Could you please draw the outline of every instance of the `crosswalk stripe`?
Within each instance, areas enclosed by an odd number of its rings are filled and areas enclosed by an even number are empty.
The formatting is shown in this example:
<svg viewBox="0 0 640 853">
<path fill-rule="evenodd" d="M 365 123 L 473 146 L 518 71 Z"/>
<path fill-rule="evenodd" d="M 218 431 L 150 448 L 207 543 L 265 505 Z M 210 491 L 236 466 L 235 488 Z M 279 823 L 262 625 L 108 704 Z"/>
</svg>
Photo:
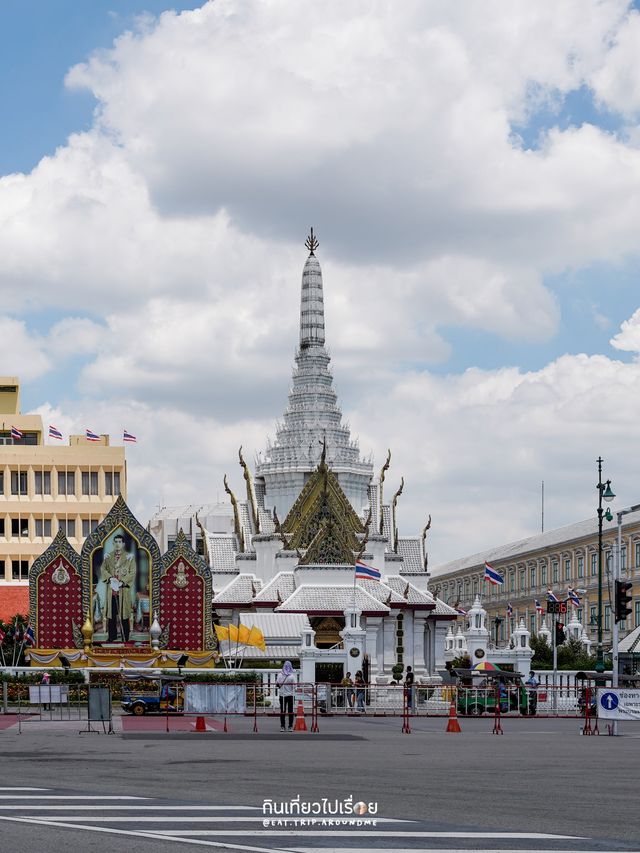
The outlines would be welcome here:
<svg viewBox="0 0 640 853">
<path fill-rule="evenodd" d="M 50 790 L 49 788 L 31 787 L 22 787 L 12 786 L 10 787 L 0 787 L 0 791 L 34 791 L 32 792 L 41 791 L 45 791 Z"/>
<path fill-rule="evenodd" d="M 178 838 L 170 836 L 165 836 L 149 831 L 122 830 L 110 827 L 103 827 L 87 825 L 81 826 L 62 822 L 14 816 L 0 816 L 0 821 L 15 822 L 33 825 L 75 829 L 82 829 L 86 831 L 154 839 L 163 841 L 221 848 L 228 850 L 234 850 L 249 851 L 249 853 L 291 853 L 283 848 L 269 848 L 246 845 L 240 845 L 229 842 L 220 842 L 189 838 Z M 474 851 L 474 853 L 481 853 L 481 851 Z M 519 853 L 526 853 L 526 851 L 519 851 Z M 317 849 L 314 853 L 320 853 Z M 352 849 L 349 853 L 355 853 Z"/>
<path fill-rule="evenodd" d="M 115 823 L 119 822 L 123 823 L 142 822 L 152 823 L 157 822 L 194 823 L 200 822 L 213 823 L 221 823 L 234 822 L 238 823 L 255 822 L 263 822 L 263 817 L 246 816 L 242 817 L 205 815 L 184 817 L 180 816 L 170 816 L 160 815 L 156 816 L 138 815 L 114 816 L 110 815 L 102 816 L 95 814 L 88 815 L 64 815 L 59 818 L 68 821 L 83 821 L 90 819 L 94 821 Z M 389 818 L 378 818 L 376 823 L 414 823 L 415 821 L 396 820 Z M 33 820 L 44 818 L 58 819 L 56 815 L 25 815 L 26 819 Z M 51 809 L 62 810 L 68 807 L 52 806 Z M 181 807 L 170 806 L 164 807 L 157 806 L 156 808 L 172 808 L 176 809 Z M 48 807 L 41 807 L 45 811 Z"/>
<path fill-rule="evenodd" d="M 220 827 L 213 830 L 156 830 L 158 834 L 181 836 L 191 835 L 198 836 L 218 835 L 259 836 L 280 836 L 359 837 L 389 837 L 479 839 L 516 840 L 577 840 L 584 841 L 585 837 L 539 833 L 497 832 L 429 831 L 398 831 L 391 829 L 386 829 L 381 832 L 374 827 L 370 830 L 316 830 L 303 827 L 296 829 L 270 830 L 226 830 Z"/>
<path fill-rule="evenodd" d="M 152 799 L 148 797 L 134 796 L 117 796 L 73 795 L 28 795 L 22 794 L 18 795 L 6 794 L 0 794 L 0 800 L 5 799 L 28 800 L 36 801 L 45 800 L 70 800 L 101 801 L 105 800 L 130 801 L 146 801 Z"/>
<path fill-rule="evenodd" d="M 28 804 L 17 803 L 13 804 L 0 804 L 0 812 L 8 810 L 19 811 L 33 810 L 52 811 L 89 811 L 93 812 L 112 811 L 139 811 L 140 806 L 124 805 L 98 804 L 94 805 L 70 804 L 60 805 L 56 804 L 50 805 L 45 803 L 39 804 Z M 226 810 L 227 807 L 211 805 L 164 805 L 144 804 L 145 811 L 153 810 L 164 811 L 215 811 Z M 215 818 L 211 820 L 250 821 L 262 821 L 264 817 L 248 816 L 234 816 Z M 125 818 L 128 820 L 134 819 L 134 816 Z M 81 816 L 77 819 L 85 819 L 85 816 Z M 150 817 L 150 821 L 157 818 Z M 235 807 L 239 810 L 242 807 Z"/>
</svg>

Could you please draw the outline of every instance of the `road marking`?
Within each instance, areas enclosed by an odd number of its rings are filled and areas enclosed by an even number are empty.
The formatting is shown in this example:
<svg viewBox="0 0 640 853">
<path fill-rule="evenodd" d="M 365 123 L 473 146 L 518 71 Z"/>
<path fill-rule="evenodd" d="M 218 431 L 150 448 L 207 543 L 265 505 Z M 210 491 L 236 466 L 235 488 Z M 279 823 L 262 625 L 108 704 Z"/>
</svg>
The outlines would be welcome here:
<svg viewBox="0 0 640 853">
<path fill-rule="evenodd" d="M 0 816 L 0 821 L 16 822 L 31 825 L 49 826 L 59 828 L 81 829 L 86 831 L 154 839 L 171 842 L 236 850 L 247 851 L 251 853 L 291 853 L 288 849 L 269 847 L 270 848 L 234 844 L 230 842 L 220 842 L 186 838 L 178 838 L 170 836 L 165 836 L 149 831 L 121 830 L 109 827 L 70 824 L 62 822 L 28 818 Z M 517 853 L 527 853 L 527 851 L 517 851 Z M 498 853 L 509 853 L 509 851 L 501 851 Z M 580 851 L 571 851 L 571 853 L 580 853 Z M 607 853 L 607 851 L 598 851 L 598 853 Z M 532 851 L 532 853 L 540 853 L 540 851 Z M 353 848 L 348 853 L 354 853 Z M 481 851 L 474 851 L 474 853 L 481 853 Z M 320 852 L 314 849 L 314 853 Z"/>
<path fill-rule="evenodd" d="M 198 806 L 194 805 L 154 805 L 145 803 L 140 805 L 103 805 L 99 804 L 93 805 L 78 805 L 71 804 L 67 805 L 29 804 L 16 803 L 14 804 L 0 804 L 0 812 L 8 810 L 21 811 L 31 810 L 52 811 L 89 811 L 93 812 L 110 811 L 139 811 L 142 806 L 146 811 L 150 810 L 169 811 L 219 811 L 226 810 L 230 807 L 211 805 Z M 211 817 L 210 820 L 249 821 L 263 821 L 263 816 L 248 816 L 240 817 L 230 816 L 228 817 Z M 87 816 L 80 815 L 76 818 L 83 821 Z M 122 820 L 132 820 L 134 817 L 123 817 Z M 149 817 L 149 820 L 155 820 L 160 818 Z M 257 807 L 246 807 L 256 811 Z M 237 811 L 245 807 L 235 807 Z M 115 819 L 106 817 L 103 819 Z M 71 819 L 68 815 L 66 819 Z"/>
<path fill-rule="evenodd" d="M 153 798 L 148 797 L 132 796 L 126 796 L 74 795 L 43 795 L 39 794 L 31 795 L 23 795 L 0 794 L 0 799 L 33 800 L 97 800 L 121 800 L 134 801 L 148 800 Z"/>
<path fill-rule="evenodd" d="M 249 816 L 242 817 L 228 816 L 215 816 L 211 815 L 187 817 L 173 816 L 141 816 L 137 815 L 121 816 L 114 816 L 108 815 L 103 817 L 95 813 L 90 815 L 65 815 L 58 818 L 67 821 L 84 821 L 90 818 L 92 820 L 111 823 L 122 822 L 130 823 L 135 822 L 146 822 L 153 823 L 157 822 L 194 823 L 200 822 L 213 823 L 219 823 L 234 822 L 238 823 L 255 822 L 263 822 L 264 818 Z M 405 820 L 398 820 L 387 818 L 378 818 L 376 823 L 415 823 L 415 821 Z M 57 815 L 25 815 L 25 819 L 34 820 L 45 818 L 58 819 Z M 38 807 L 41 811 L 48 810 L 73 808 L 64 806 Z M 166 807 L 156 806 L 157 809 L 173 808 L 171 809 L 192 808 L 196 809 L 199 807 L 188 807 L 170 806 Z M 19 806 L 15 810 L 21 810 Z M 93 807 L 84 807 L 88 809 Z"/>
<path fill-rule="evenodd" d="M 226 830 L 222 828 L 214 830 L 157 830 L 157 834 L 180 836 L 238 835 L 247 836 L 315 836 L 328 837 L 332 836 L 349 837 L 379 837 L 446 838 L 480 839 L 484 838 L 512 840 L 585 840 L 585 837 L 536 833 L 500 832 L 475 832 L 453 831 L 448 832 L 434 831 L 396 831 L 392 829 L 383 832 L 377 831 L 375 827 L 370 830 L 317 830 L 301 827 L 296 829 L 270 830 Z M 324 853 L 325 849 L 321 848 Z"/>
<path fill-rule="evenodd" d="M 49 788 L 27 787 L 0 787 L 0 791 L 45 791 L 50 790 Z"/>
</svg>

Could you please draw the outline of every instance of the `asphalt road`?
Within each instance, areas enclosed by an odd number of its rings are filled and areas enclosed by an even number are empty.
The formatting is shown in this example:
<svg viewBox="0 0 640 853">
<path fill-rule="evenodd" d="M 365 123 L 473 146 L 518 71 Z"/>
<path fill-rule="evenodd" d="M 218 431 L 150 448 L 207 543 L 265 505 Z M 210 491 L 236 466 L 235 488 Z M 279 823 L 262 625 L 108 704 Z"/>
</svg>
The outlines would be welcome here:
<svg viewBox="0 0 640 853">
<path fill-rule="evenodd" d="M 640 850 L 640 811 L 637 805 L 640 729 L 629 723 L 622 737 L 581 737 L 579 720 L 521 719 L 503 720 L 504 736 L 491 735 L 491 719 L 463 719 L 461 735 L 444 734 L 446 719 L 412 720 L 412 734 L 402 734 L 400 718 L 320 719 L 320 734 L 280 734 L 276 720 L 260 721 L 260 734 L 252 734 L 247 720 L 232 720 L 226 734 L 218 727 L 206 734 L 131 731 L 110 736 L 78 733 L 79 723 L 24 723 L 20 736 L 15 725 L 0 732 L 5 790 L 0 791 L 0 820 L 12 845 L 23 851 L 56 853 L 78 844 L 99 851 L 148 850 L 158 853 L 176 849 L 176 843 L 230 850 L 446 850 Z M 302 801 L 353 797 L 353 801 L 378 802 L 377 827 L 263 827 L 263 800 L 287 801 L 299 794 Z M 48 789 L 20 793 L 12 785 Z M 143 797 L 147 800 L 118 800 L 113 797 Z M 575 838 L 540 838 L 541 833 Z"/>
</svg>

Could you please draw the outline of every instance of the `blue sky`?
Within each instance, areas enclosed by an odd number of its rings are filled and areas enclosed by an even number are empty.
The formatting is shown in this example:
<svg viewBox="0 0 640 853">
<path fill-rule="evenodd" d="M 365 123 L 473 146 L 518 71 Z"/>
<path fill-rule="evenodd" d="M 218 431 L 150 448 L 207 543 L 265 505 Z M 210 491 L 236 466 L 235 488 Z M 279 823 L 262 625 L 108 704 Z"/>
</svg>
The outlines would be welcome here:
<svg viewBox="0 0 640 853">
<path fill-rule="evenodd" d="M 132 26 L 137 16 L 147 13 L 156 15 L 168 9 L 183 10 L 199 6 L 197 2 L 167 2 L 160 0 L 133 2 L 126 0 L 3 0 L 0 10 L 0 113 L 5 129 L 0 146 L 0 174 L 16 171 L 29 171 L 42 157 L 53 152 L 57 146 L 64 144 L 70 133 L 90 129 L 95 101 L 91 95 L 67 90 L 64 85 L 64 77 L 70 67 L 84 60 L 95 50 L 110 47 L 115 38 Z"/>
</svg>

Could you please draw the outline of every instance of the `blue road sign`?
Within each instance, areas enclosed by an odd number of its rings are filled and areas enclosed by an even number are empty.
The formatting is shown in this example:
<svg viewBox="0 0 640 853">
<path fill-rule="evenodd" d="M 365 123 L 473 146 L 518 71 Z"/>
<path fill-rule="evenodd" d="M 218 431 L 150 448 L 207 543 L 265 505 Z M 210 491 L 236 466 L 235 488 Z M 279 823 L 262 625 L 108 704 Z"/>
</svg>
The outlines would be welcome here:
<svg viewBox="0 0 640 853">
<path fill-rule="evenodd" d="M 619 698 L 617 694 L 613 692 L 607 691 L 601 695 L 600 699 L 600 703 L 604 709 L 611 711 L 616 709 L 619 704 Z"/>
</svg>

